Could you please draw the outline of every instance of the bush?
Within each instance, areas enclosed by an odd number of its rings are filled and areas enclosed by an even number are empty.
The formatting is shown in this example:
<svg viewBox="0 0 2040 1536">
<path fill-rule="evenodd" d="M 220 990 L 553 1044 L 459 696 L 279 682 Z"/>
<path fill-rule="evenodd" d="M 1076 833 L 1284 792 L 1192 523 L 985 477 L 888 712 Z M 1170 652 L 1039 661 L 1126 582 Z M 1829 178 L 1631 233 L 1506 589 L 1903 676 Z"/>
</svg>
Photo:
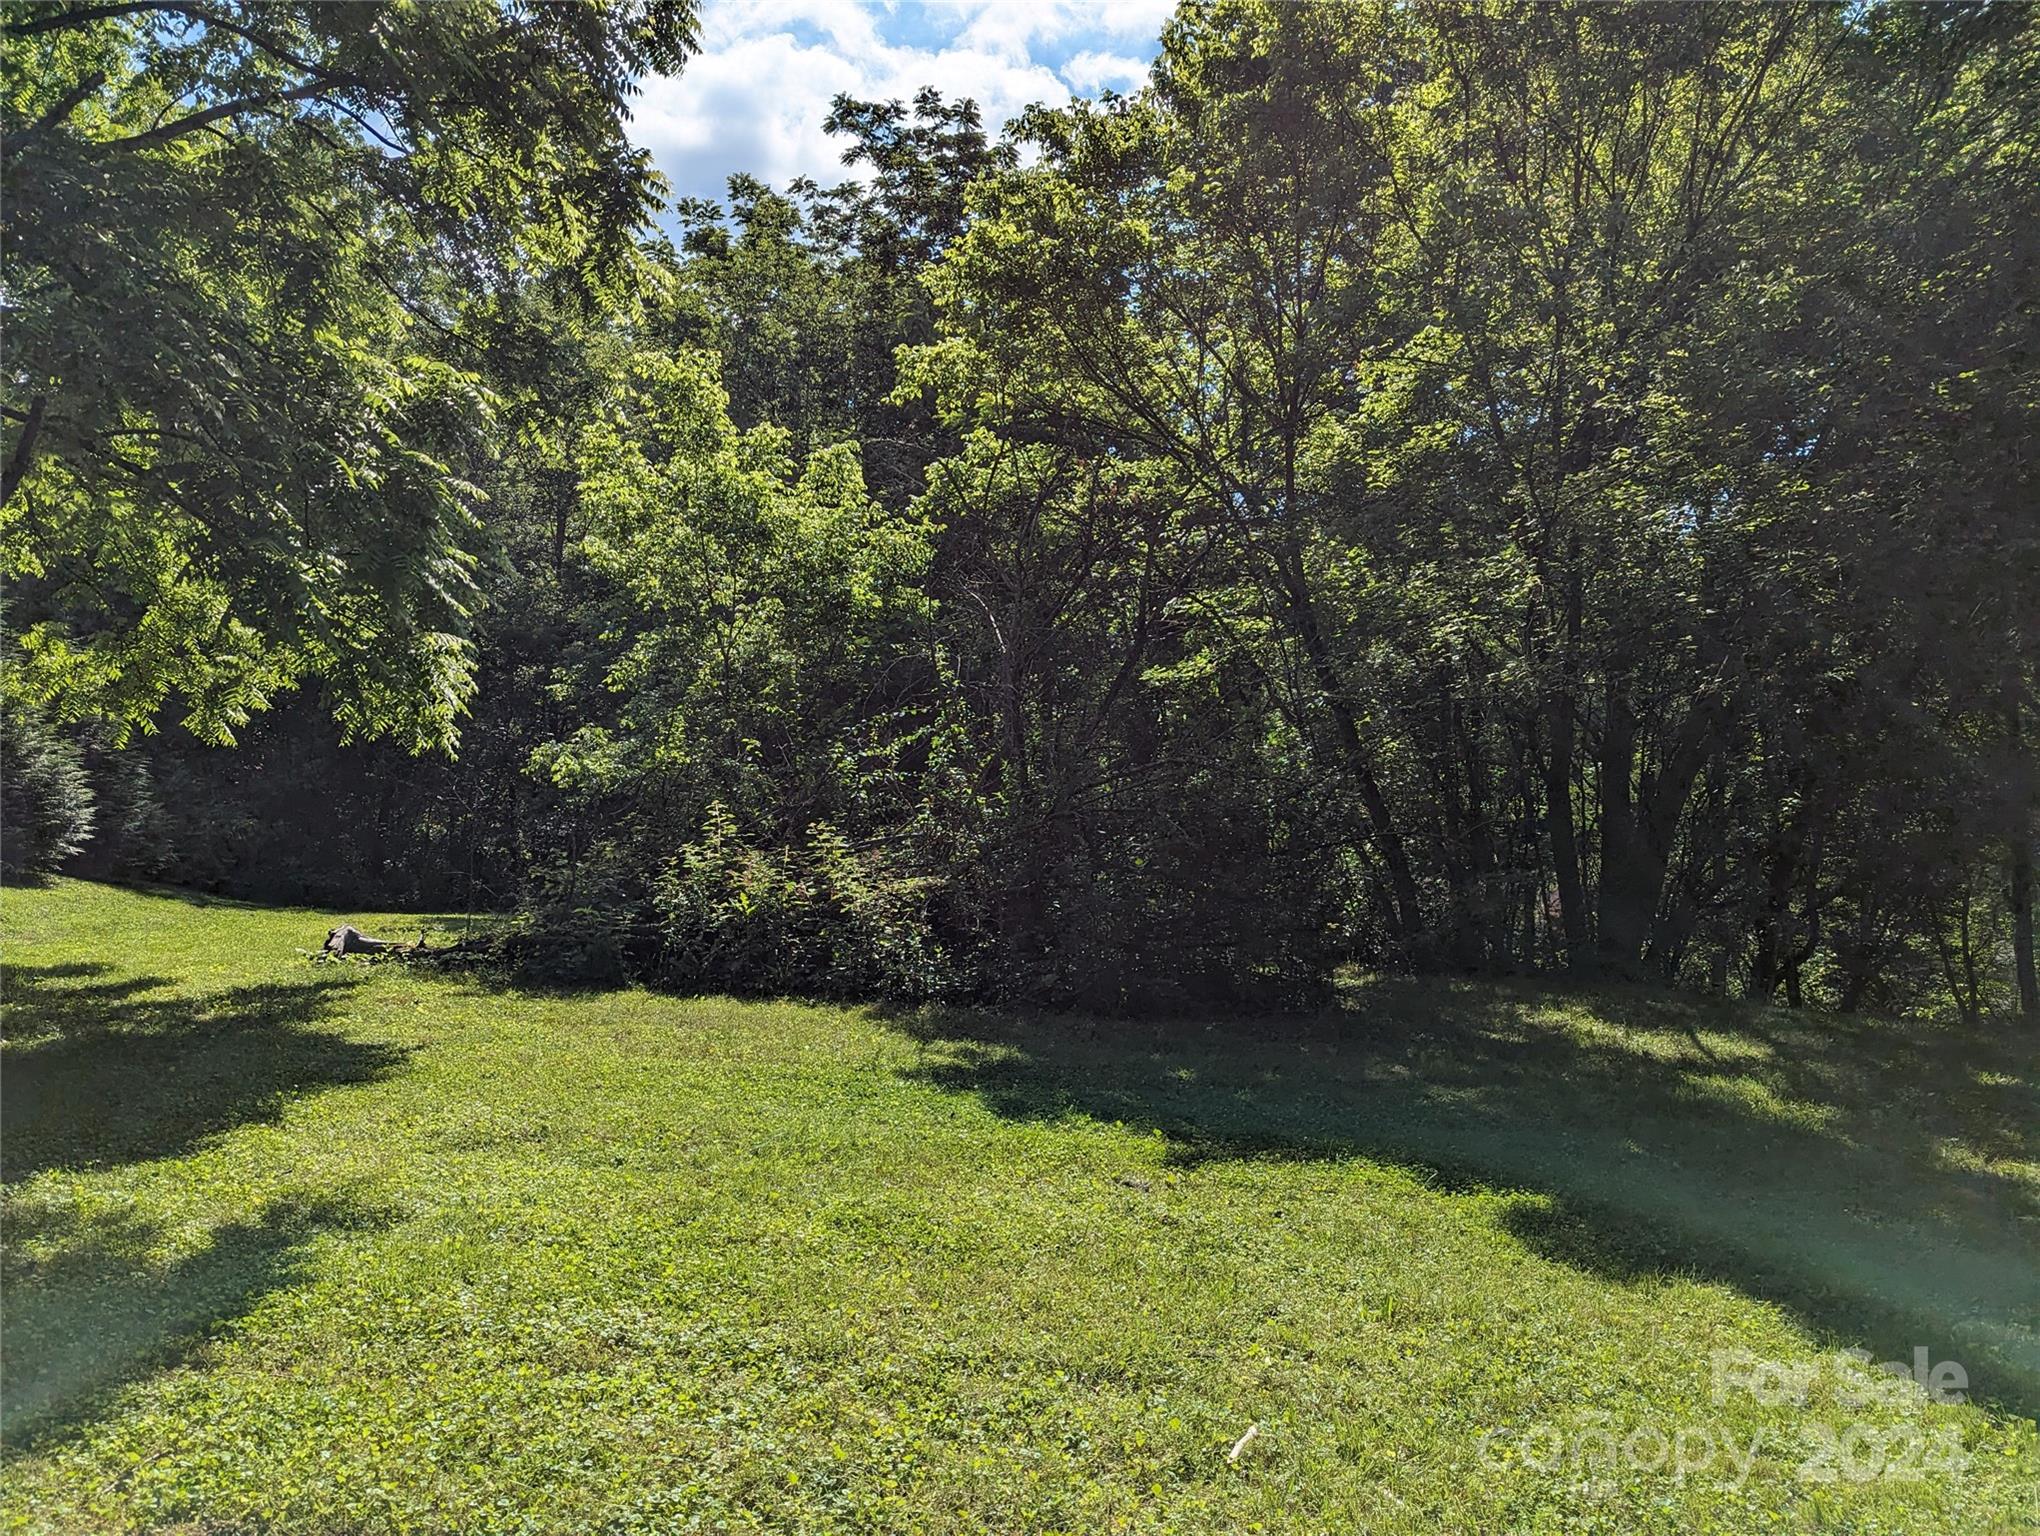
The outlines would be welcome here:
<svg viewBox="0 0 2040 1536">
<path fill-rule="evenodd" d="M 624 984 L 632 974 L 629 956 L 635 916 L 626 909 L 608 906 L 551 904 L 520 913 L 499 937 L 498 950 L 514 981 L 536 987 L 606 987 Z"/>
<path fill-rule="evenodd" d="M 933 880 L 899 868 L 879 851 L 855 848 L 829 823 L 816 823 L 802 848 L 773 850 L 745 843 L 727 806 L 712 804 L 701 835 L 682 849 L 655 886 L 661 945 L 657 969 L 661 980 L 686 987 L 744 992 L 791 992 L 912 1002 L 951 992 L 959 981 L 934 938 L 927 910 Z"/>
<path fill-rule="evenodd" d="M 91 844 L 69 865 L 71 873 L 98 880 L 152 880 L 174 875 L 182 883 L 192 883 L 171 820 L 164 806 L 151 760 L 141 751 L 111 747 L 98 733 L 88 732 L 83 741 L 83 759 L 94 803 Z M 218 798 L 190 789 L 185 802 L 218 813 Z"/>
<path fill-rule="evenodd" d="M 82 850 L 91 839 L 95 817 L 95 801 L 82 747 L 78 742 L 20 710 L 0 707 L 0 873 L 13 880 L 52 871 Z"/>
</svg>

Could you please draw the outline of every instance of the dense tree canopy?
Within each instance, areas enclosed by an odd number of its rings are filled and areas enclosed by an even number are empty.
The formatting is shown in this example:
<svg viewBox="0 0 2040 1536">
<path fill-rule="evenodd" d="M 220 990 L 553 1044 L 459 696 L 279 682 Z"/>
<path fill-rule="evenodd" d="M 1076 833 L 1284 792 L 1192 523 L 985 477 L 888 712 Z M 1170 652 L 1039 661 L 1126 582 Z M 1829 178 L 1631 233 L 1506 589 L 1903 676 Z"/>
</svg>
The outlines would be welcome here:
<svg viewBox="0 0 2040 1536">
<path fill-rule="evenodd" d="M 859 180 L 776 189 L 737 175 L 726 204 L 683 203 L 655 233 L 648 170 L 621 130 L 634 79 L 681 63 L 688 17 L 668 7 L 62 5 L 10 11 L 7 158 L 9 723 L 61 801 L 67 748 L 92 771 L 102 867 L 165 867 L 237 888 L 518 906 L 572 942 L 547 951 L 566 971 L 700 984 L 1174 1007 L 1306 1001 L 1343 966 L 1611 973 L 1827 1006 L 2038 1011 L 2032 938 L 2040 529 L 2032 453 L 2040 167 L 2040 28 L 2020 6 L 1390 5 L 1191 0 L 1142 91 L 1031 112 L 997 145 L 967 101 L 839 102 L 829 122 Z M 191 732 L 120 747 L 168 714 Z"/>
<path fill-rule="evenodd" d="M 162 3 L 19 5 L 7 10 L 6 212 L 10 452 L 6 461 L 4 557 L 19 690 L 63 719 L 106 719 L 120 737 L 172 707 L 204 738 L 221 742 L 300 679 L 323 678 L 346 733 L 448 745 L 472 687 L 471 615 L 483 491 L 474 478 L 492 450 L 491 388 L 444 337 L 477 290 L 552 278 L 591 288 L 637 262 L 630 239 L 656 198 L 648 160 L 623 137 L 624 106 L 641 71 L 677 68 L 691 37 L 685 7 L 616 5 Z"/>
</svg>

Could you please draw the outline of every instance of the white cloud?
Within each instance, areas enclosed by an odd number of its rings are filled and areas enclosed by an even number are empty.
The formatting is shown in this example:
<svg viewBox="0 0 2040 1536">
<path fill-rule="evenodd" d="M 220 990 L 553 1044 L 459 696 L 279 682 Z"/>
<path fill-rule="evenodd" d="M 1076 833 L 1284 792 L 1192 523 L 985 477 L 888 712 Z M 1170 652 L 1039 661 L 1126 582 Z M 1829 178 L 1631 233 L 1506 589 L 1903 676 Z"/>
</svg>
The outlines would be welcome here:
<svg viewBox="0 0 2040 1536">
<path fill-rule="evenodd" d="M 635 105 L 633 137 L 651 151 L 679 196 L 721 196 L 729 174 L 746 171 L 778 187 L 803 174 L 829 186 L 853 174 L 841 162 L 842 144 L 821 129 L 834 96 L 844 91 L 865 99 L 908 99 L 923 85 L 976 100 L 992 133 L 1031 101 L 1065 102 L 1074 91 L 1132 87 L 1145 76 L 1146 60 L 1126 50 L 1152 44 L 1171 6 L 1164 0 L 852 0 L 709 0 L 700 23 L 702 50 L 676 79 L 649 80 Z"/>
<path fill-rule="evenodd" d="M 1072 56 L 1061 65 L 1058 74 L 1075 93 L 1093 95 L 1106 88 L 1127 92 L 1145 82 L 1149 67 L 1149 61 L 1136 57 L 1088 50 Z"/>
<path fill-rule="evenodd" d="M 961 39 L 969 44 L 1024 57 L 1035 44 L 1049 45 L 1092 34 L 1118 39 L 1153 40 L 1174 9 L 1173 0 L 927 0 L 929 13 L 952 15 L 962 22 Z"/>
<path fill-rule="evenodd" d="M 802 26 L 825 35 L 837 49 L 852 56 L 880 47 L 875 8 L 861 0 L 714 0 L 702 9 L 701 40 L 704 53 L 713 54 L 738 41 Z"/>
<path fill-rule="evenodd" d="M 727 176 L 743 170 L 781 186 L 796 175 L 813 175 L 825 182 L 841 179 L 828 165 L 833 158 L 820 123 L 834 94 L 858 87 L 860 71 L 842 56 L 820 47 L 805 47 L 783 33 L 745 40 L 695 59 L 679 79 L 650 82 L 635 109 L 634 138 L 650 151 L 678 195 L 721 195 Z"/>
</svg>

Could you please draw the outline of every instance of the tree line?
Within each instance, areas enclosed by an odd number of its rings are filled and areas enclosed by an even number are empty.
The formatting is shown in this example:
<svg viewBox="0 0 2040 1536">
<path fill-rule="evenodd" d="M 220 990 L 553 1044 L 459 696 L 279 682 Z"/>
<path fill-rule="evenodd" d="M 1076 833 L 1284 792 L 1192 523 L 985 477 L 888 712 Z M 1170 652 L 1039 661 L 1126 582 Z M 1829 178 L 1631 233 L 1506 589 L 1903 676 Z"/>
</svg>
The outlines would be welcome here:
<svg viewBox="0 0 2040 1536">
<path fill-rule="evenodd" d="M 2033 949 L 2040 506 L 2034 480 L 2040 28 L 2018 5 L 1183 4 L 1143 90 L 1030 111 L 998 142 L 969 101 L 838 102 L 828 123 L 856 176 L 667 205 L 625 122 L 637 81 L 685 62 L 693 17 L 674 6 L 199 4 L 14 6 L 6 19 L 5 816 L 10 870 L 66 867 L 283 899 L 487 910 L 517 965 L 545 978 L 1148 1009 L 1307 1005 L 1346 967 L 1629 977 L 1805 1006 L 2040 1014 Z"/>
</svg>

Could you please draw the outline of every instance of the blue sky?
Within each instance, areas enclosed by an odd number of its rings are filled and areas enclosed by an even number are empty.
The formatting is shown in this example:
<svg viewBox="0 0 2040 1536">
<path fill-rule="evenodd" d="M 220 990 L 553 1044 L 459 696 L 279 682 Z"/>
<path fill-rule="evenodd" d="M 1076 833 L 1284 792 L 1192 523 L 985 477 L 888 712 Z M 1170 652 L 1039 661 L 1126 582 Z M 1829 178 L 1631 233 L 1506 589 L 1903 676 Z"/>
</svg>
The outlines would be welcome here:
<svg viewBox="0 0 2040 1536">
<path fill-rule="evenodd" d="M 701 52 L 676 79 L 648 81 L 634 108 L 634 138 L 652 151 L 678 196 L 721 196 L 728 175 L 745 170 L 778 186 L 806 174 L 827 185 L 846 178 L 839 149 L 821 129 L 832 97 L 843 90 L 868 99 L 909 98 L 923 84 L 976 99 L 993 131 L 1028 103 L 1132 87 L 1142 82 L 1173 0 L 707 0 L 702 9 Z"/>
</svg>

